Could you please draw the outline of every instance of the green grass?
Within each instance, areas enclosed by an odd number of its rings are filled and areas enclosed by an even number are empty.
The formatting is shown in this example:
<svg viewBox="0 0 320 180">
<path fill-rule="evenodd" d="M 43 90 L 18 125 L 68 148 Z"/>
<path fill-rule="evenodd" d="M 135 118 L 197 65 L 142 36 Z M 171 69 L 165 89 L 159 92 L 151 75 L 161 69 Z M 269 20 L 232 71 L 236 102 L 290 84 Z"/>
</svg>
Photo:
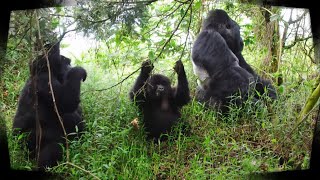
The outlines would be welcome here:
<svg viewBox="0 0 320 180">
<path fill-rule="evenodd" d="M 308 168 L 313 126 L 313 115 L 300 125 L 298 130 L 291 132 L 298 112 L 302 108 L 311 88 L 310 82 L 306 81 L 292 89 L 285 86 L 286 90 L 279 94 L 279 99 L 268 107 L 262 106 L 256 109 L 249 105 L 241 109 L 233 109 L 231 114 L 226 117 L 220 117 L 214 110 L 207 110 L 200 104 L 194 100 L 182 109 L 182 122 L 190 123 L 190 134 L 181 134 L 181 129 L 178 125 L 173 134 L 169 135 L 169 140 L 161 143 L 153 143 L 146 141 L 142 123 L 140 130 L 135 130 L 130 123 L 135 118 L 142 119 L 138 110 L 129 100 L 128 93 L 133 84 L 138 73 L 129 78 L 121 84 L 111 89 L 100 91 L 95 90 L 108 88 L 121 80 L 138 67 L 125 66 L 124 70 L 112 68 L 105 70 L 96 65 L 88 63 L 81 65 L 88 70 L 88 78 L 82 85 L 81 104 L 85 118 L 87 131 L 79 141 L 70 142 L 70 162 L 85 170 L 66 164 L 61 164 L 49 171 L 60 173 L 71 179 L 92 179 L 94 175 L 102 179 L 214 179 L 245 179 L 249 173 L 256 172 L 273 171 L 294 169 L 299 166 L 303 169 Z M 1 111 L 5 113 L 5 119 L 7 123 L 12 167 L 20 169 L 31 169 L 34 163 L 24 158 L 23 153 L 19 148 L 19 140 L 11 136 L 11 129 L 12 121 L 16 108 L 19 93 L 28 74 L 27 68 L 18 73 L 24 75 L 18 76 L 8 67 L 5 71 L 4 76 L 7 80 L 2 88 L 3 107 Z M 191 65 L 188 61 L 184 61 L 193 97 L 196 84 Z M 169 77 L 174 78 L 172 68 L 174 60 L 163 68 Z M 282 140 L 290 133 L 290 138 L 282 144 Z M 284 159 L 284 164 L 279 164 L 279 158 Z M 10 93 L 4 96 L 5 89 Z M 156 70 L 160 69 L 159 65 Z"/>
</svg>

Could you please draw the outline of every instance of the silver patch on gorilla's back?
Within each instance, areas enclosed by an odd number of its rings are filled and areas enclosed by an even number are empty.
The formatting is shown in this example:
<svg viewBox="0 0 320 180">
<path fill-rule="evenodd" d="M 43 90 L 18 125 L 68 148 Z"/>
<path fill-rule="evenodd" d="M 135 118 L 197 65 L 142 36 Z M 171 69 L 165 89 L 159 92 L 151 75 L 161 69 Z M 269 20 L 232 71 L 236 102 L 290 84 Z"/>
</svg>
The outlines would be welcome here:
<svg viewBox="0 0 320 180">
<path fill-rule="evenodd" d="M 198 78 L 201 80 L 199 81 L 203 81 L 209 77 L 209 75 L 205 69 L 196 65 L 193 61 L 191 61 L 193 66 L 193 70 L 195 75 L 199 77 Z"/>
</svg>

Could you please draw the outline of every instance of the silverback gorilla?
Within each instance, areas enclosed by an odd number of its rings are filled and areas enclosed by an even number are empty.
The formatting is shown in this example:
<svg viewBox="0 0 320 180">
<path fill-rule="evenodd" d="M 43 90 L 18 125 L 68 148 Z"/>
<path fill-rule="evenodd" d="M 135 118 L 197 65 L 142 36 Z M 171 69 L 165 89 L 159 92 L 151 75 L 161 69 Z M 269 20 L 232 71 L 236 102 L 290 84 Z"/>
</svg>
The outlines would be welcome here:
<svg viewBox="0 0 320 180">
<path fill-rule="evenodd" d="M 277 97 L 275 88 L 274 88 L 269 80 L 263 79 L 258 75 L 255 72 L 245 60 L 241 53 L 243 49 L 244 44 L 242 39 L 240 35 L 240 27 L 235 21 L 231 19 L 225 11 L 220 9 L 216 9 L 209 12 L 209 16 L 205 20 L 203 24 L 203 29 L 213 29 L 217 31 L 225 40 L 228 46 L 234 54 L 235 54 L 239 61 L 239 65 L 250 73 L 255 77 L 256 85 L 255 90 L 261 95 L 265 93 L 272 99 L 276 99 Z M 258 96 L 255 97 L 259 98 Z"/>
<path fill-rule="evenodd" d="M 243 101 L 247 98 L 250 89 L 250 85 L 253 84 L 253 75 L 241 67 L 240 68 L 238 60 L 236 57 L 228 47 L 222 36 L 217 31 L 209 29 L 211 30 L 203 30 L 198 36 L 193 46 L 192 53 L 192 59 L 197 68 L 205 71 L 208 73 L 208 77 L 206 77 L 201 85 L 197 87 L 196 98 L 199 101 L 204 103 L 208 106 L 216 108 L 223 112 L 227 111 L 233 96 L 241 95 L 241 98 L 234 98 L 236 105 L 241 105 Z"/>
<path fill-rule="evenodd" d="M 248 97 L 251 92 L 256 92 L 253 101 L 256 101 L 260 95 L 265 93 L 265 89 L 269 89 L 268 94 L 272 99 L 277 98 L 274 89 L 269 81 L 263 80 L 259 77 L 245 61 L 241 53 L 243 46 L 243 42 L 240 33 L 240 28 L 237 23 L 230 19 L 226 12 L 220 9 L 216 10 L 210 11 L 208 16 L 204 21 L 202 29 L 193 46 L 192 53 L 192 61 L 194 69 L 194 72 L 199 78 L 202 83 L 197 87 L 196 98 L 198 101 L 206 103 L 206 105 L 215 107 L 223 112 L 226 112 L 230 103 L 234 96 L 241 95 L 241 98 L 235 98 L 233 103 L 240 106 Z"/>
<path fill-rule="evenodd" d="M 28 133 L 26 142 L 30 158 L 36 158 L 39 152 L 39 157 L 37 160 L 37 167 L 42 170 L 46 167 L 51 167 L 57 165 L 57 161 L 62 160 L 63 154 L 63 150 L 60 144 L 65 145 L 64 133 L 55 110 L 50 89 L 49 88 L 49 75 L 47 67 L 47 63 L 45 55 L 39 55 L 30 66 L 30 77 L 27 81 L 20 95 L 16 114 L 14 118 L 13 127 L 13 134 L 16 135 L 23 133 Z M 62 119 L 69 140 L 75 138 L 78 134 L 84 130 L 84 123 L 82 120 L 81 110 L 79 105 L 80 101 L 80 89 L 81 81 L 86 79 L 86 71 L 81 67 L 70 67 L 70 59 L 60 55 L 60 44 L 58 42 L 53 46 L 47 44 L 46 49 L 52 48 L 48 53 L 48 58 L 50 65 L 51 77 L 51 81 L 58 111 Z M 37 138 L 38 134 L 42 137 L 38 138 L 41 140 L 39 149 L 37 146 Z M 40 128 L 37 127 L 37 119 L 40 124 Z"/>
<path fill-rule="evenodd" d="M 150 61 L 146 61 L 142 63 L 141 71 L 132 89 L 129 94 L 131 100 L 137 104 L 139 108 L 143 115 L 143 120 L 148 139 L 158 140 L 158 139 L 162 140 L 167 139 L 160 134 L 170 133 L 172 126 L 176 124 L 181 116 L 180 109 L 190 101 L 190 99 L 188 83 L 184 68 L 184 67 L 181 61 L 177 61 L 175 65 L 174 69 L 178 76 L 178 83 L 177 87 L 171 87 L 171 83 L 169 79 L 165 76 L 158 74 L 150 75 L 153 68 L 153 66 Z"/>
</svg>

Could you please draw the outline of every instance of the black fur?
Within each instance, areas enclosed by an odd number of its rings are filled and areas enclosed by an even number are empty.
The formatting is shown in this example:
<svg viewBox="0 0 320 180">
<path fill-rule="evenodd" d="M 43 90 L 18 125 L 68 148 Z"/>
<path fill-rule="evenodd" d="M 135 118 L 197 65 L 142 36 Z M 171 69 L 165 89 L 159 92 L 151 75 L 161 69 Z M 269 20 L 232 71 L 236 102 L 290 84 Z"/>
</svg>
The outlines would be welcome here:
<svg viewBox="0 0 320 180">
<path fill-rule="evenodd" d="M 259 93 L 255 96 L 259 99 L 259 94 L 261 95 L 265 93 L 272 99 L 276 99 L 277 97 L 276 91 L 272 84 L 269 80 L 263 79 L 257 74 L 245 60 L 242 54 L 243 46 L 243 41 L 240 35 L 240 27 L 235 21 L 231 19 L 225 11 L 220 9 L 216 9 L 209 12 L 208 16 L 205 20 L 203 24 L 203 29 L 213 29 L 219 33 L 225 40 L 228 46 L 231 50 L 236 56 L 238 58 L 240 66 L 245 69 L 255 77 L 256 85 L 255 90 Z"/>
<path fill-rule="evenodd" d="M 183 65 L 181 61 L 177 61 L 175 66 L 175 70 L 178 76 L 178 83 L 177 87 L 171 87 L 171 83 L 169 79 L 165 76 L 158 74 L 150 75 L 153 68 L 153 66 L 150 61 L 145 61 L 142 65 L 141 71 L 132 89 L 129 94 L 131 100 L 137 104 L 139 108 L 143 115 L 143 120 L 145 129 L 147 133 L 149 139 L 160 140 L 166 139 L 160 134 L 170 133 L 172 126 L 176 124 L 181 116 L 180 109 L 190 101 L 189 88 L 187 79 Z"/>
<path fill-rule="evenodd" d="M 251 89 L 250 85 L 254 85 L 253 80 L 253 75 L 241 67 L 239 65 L 238 60 L 229 48 L 223 37 L 216 31 L 212 29 L 203 29 L 200 33 L 194 43 L 192 51 L 192 62 L 203 71 L 207 72 L 207 76 L 203 83 L 197 87 L 196 95 L 196 99 L 223 112 L 226 112 L 230 103 L 234 96 L 238 96 L 241 98 L 234 98 L 236 105 L 241 105 L 247 98 Z"/>
<path fill-rule="evenodd" d="M 64 134 L 56 113 L 54 107 L 53 102 L 48 83 L 49 81 L 49 77 L 45 55 L 41 55 L 34 61 L 30 67 L 31 75 L 20 94 L 18 106 L 16 114 L 14 118 L 13 127 L 13 134 L 16 135 L 23 133 L 30 133 L 27 137 L 27 149 L 29 150 L 31 159 L 37 157 L 36 146 L 36 118 L 38 119 L 41 125 L 42 132 L 40 149 L 38 162 L 38 168 L 43 169 L 46 167 L 51 167 L 57 165 L 57 161 L 62 160 L 63 151 L 59 143 L 65 146 Z M 67 134 L 76 132 L 76 125 L 78 130 L 76 134 L 82 132 L 84 129 L 84 122 L 82 122 L 81 111 L 79 106 L 80 100 L 80 89 L 81 81 L 86 79 L 86 71 L 81 67 L 70 67 L 70 59 L 60 55 L 60 44 L 56 43 L 51 49 L 48 54 L 48 57 L 50 65 L 52 84 L 57 108 L 62 119 Z M 72 139 L 77 136 L 74 134 L 68 136 L 68 140 Z M 37 99 L 38 104 L 36 107 L 36 100 Z M 48 45 L 47 48 L 52 47 Z M 34 90 L 36 90 L 36 96 Z"/>
</svg>

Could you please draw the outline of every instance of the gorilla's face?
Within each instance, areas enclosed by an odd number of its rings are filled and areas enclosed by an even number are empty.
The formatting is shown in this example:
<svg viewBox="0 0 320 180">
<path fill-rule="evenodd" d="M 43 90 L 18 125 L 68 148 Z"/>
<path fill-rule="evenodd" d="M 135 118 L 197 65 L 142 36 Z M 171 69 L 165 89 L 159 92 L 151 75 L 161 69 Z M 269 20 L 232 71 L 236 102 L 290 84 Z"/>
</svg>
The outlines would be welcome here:
<svg viewBox="0 0 320 180">
<path fill-rule="evenodd" d="M 225 40 L 228 46 L 234 54 L 242 51 L 243 47 L 243 41 L 240 35 L 240 28 L 238 24 L 228 16 L 228 14 L 224 11 L 219 9 L 215 9 L 217 10 L 210 11 L 207 19 L 205 20 L 203 25 L 203 29 L 213 29 L 217 31 Z"/>
<path fill-rule="evenodd" d="M 230 21 L 229 21 L 224 24 L 218 24 L 218 28 L 217 30 L 225 40 L 228 45 L 228 46 L 234 53 L 241 52 L 243 48 L 243 41 L 240 35 L 240 28 L 234 21 L 230 19 Z"/>
<path fill-rule="evenodd" d="M 59 69 L 57 73 L 57 79 L 62 83 L 63 83 L 63 79 L 64 79 L 67 73 L 71 68 L 71 61 L 70 59 L 66 57 L 61 55 L 60 58 Z"/>
<path fill-rule="evenodd" d="M 160 99 L 167 98 L 172 94 L 170 94 L 172 91 L 170 80 L 166 77 L 161 75 L 155 74 L 148 79 L 146 86 L 147 95 L 152 99 Z"/>
</svg>

